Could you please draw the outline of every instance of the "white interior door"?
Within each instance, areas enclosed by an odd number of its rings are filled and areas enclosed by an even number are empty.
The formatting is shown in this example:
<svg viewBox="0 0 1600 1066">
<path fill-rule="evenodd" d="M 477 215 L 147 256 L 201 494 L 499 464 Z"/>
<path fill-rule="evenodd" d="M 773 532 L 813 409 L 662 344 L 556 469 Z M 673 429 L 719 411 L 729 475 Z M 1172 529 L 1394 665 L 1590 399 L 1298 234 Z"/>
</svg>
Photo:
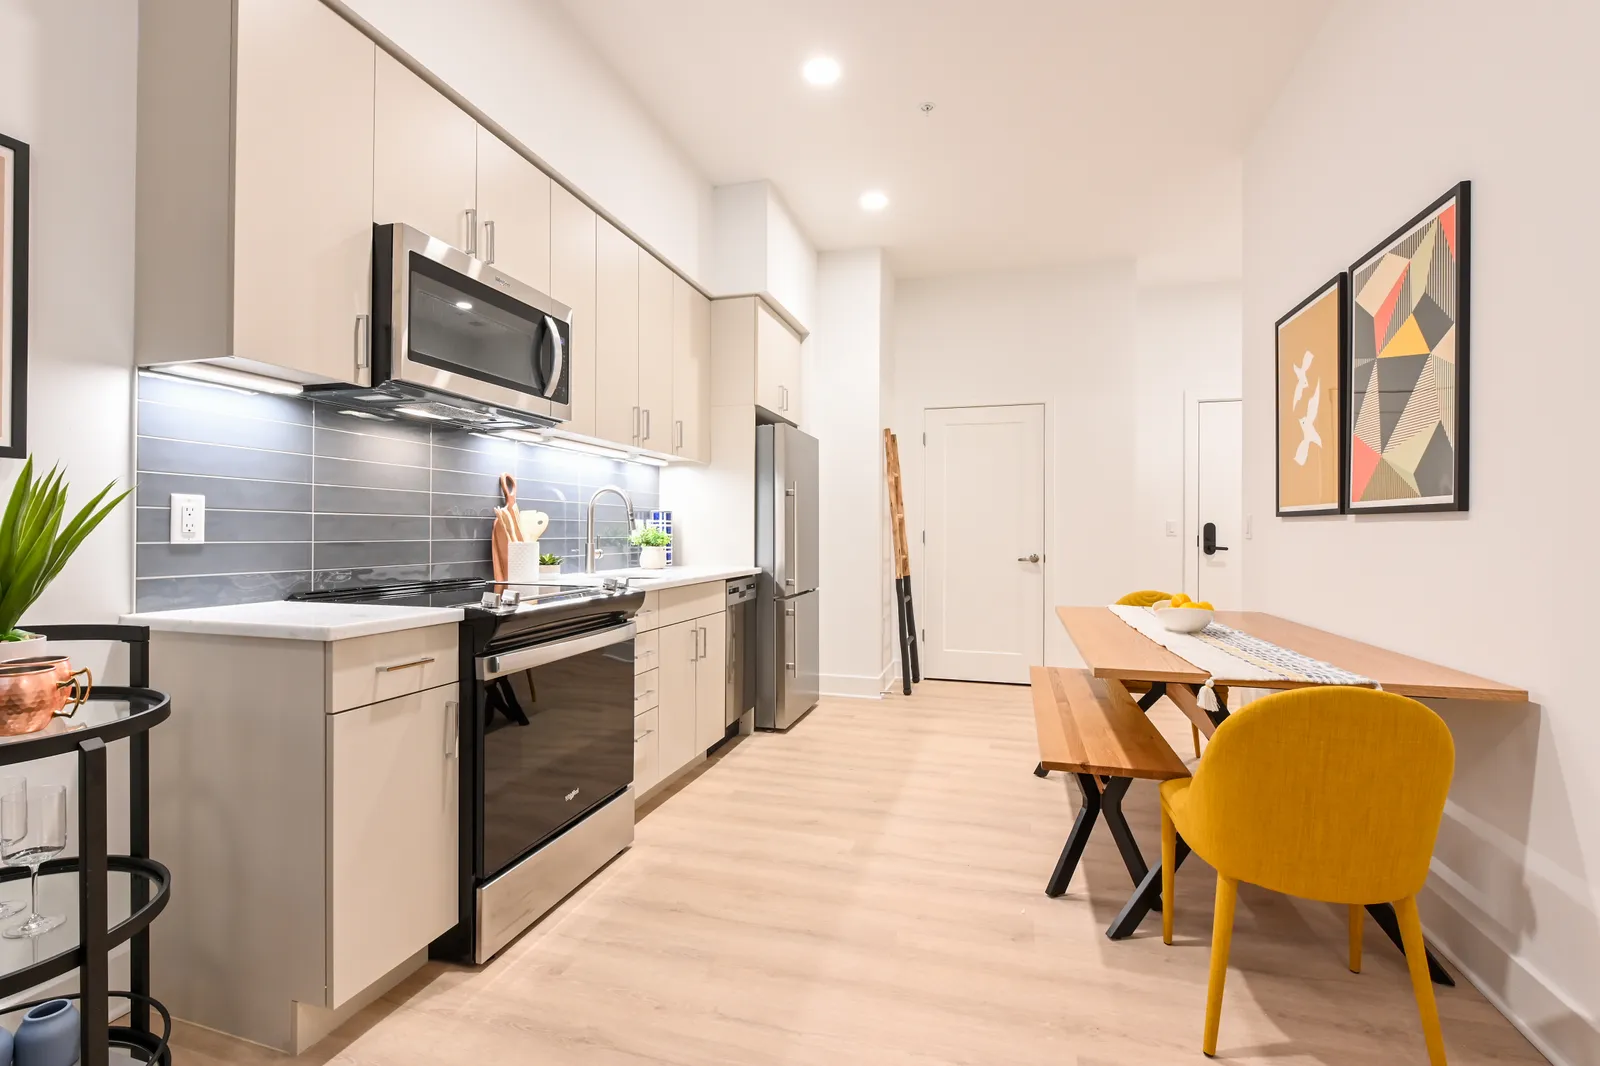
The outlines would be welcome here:
<svg viewBox="0 0 1600 1066">
<path fill-rule="evenodd" d="M 1241 608 L 1242 458 L 1242 403 L 1238 400 L 1215 400 L 1198 402 L 1198 428 L 1197 533 L 1195 545 L 1197 599 L 1211 602 L 1217 609 L 1237 609 Z"/>
<path fill-rule="evenodd" d="M 1043 664 L 1044 584 L 1044 421 L 1042 405 L 931 409 L 925 411 L 925 516 L 928 605 L 923 665 L 928 677 L 974 681 L 1027 683 L 1029 666 Z"/>
</svg>

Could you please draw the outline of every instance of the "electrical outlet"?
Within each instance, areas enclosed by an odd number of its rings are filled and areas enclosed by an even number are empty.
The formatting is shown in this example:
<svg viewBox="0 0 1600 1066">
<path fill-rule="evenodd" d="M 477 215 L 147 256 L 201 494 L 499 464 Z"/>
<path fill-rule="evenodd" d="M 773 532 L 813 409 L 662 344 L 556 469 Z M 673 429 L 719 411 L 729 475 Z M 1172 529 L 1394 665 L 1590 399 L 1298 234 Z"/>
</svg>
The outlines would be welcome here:
<svg viewBox="0 0 1600 1066">
<path fill-rule="evenodd" d="M 1178 526 L 1178 522 L 1174 520 L 1167 520 L 1165 523 L 1165 535 L 1169 537 L 1176 537 L 1179 535 Z"/>
<path fill-rule="evenodd" d="M 201 544 L 205 542 L 205 499 L 204 495 L 172 494 L 170 498 L 170 544 Z"/>
</svg>

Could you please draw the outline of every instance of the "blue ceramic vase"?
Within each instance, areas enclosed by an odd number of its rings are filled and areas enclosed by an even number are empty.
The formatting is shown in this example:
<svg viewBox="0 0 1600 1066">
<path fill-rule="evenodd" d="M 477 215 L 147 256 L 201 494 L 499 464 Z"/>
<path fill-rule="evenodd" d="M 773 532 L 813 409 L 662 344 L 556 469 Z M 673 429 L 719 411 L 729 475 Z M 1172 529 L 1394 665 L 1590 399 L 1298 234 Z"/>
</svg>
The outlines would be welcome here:
<svg viewBox="0 0 1600 1066">
<path fill-rule="evenodd" d="M 80 1016 L 72 1001 L 58 998 L 39 1005 L 27 1011 L 14 1036 L 12 1059 L 16 1066 L 74 1066 L 80 1056 Z"/>
</svg>

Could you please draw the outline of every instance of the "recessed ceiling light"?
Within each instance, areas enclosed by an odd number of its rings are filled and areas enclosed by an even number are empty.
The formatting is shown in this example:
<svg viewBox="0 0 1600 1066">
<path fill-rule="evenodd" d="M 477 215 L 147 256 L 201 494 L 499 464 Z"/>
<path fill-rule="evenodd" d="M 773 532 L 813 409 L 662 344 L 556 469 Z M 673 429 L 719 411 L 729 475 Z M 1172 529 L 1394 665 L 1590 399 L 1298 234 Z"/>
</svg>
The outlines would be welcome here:
<svg viewBox="0 0 1600 1066">
<path fill-rule="evenodd" d="M 843 70 L 837 60 L 827 56 L 816 56 L 807 61 L 802 68 L 803 77 L 811 85 L 821 87 L 830 86 L 838 81 Z"/>
<path fill-rule="evenodd" d="M 859 203 L 862 209 L 871 212 L 878 212 L 883 210 L 887 207 L 889 200 L 886 194 L 879 190 L 869 190 L 861 195 Z"/>
<path fill-rule="evenodd" d="M 468 311 L 473 308 L 472 302 L 467 300 L 457 300 L 454 305 L 458 310 Z"/>
</svg>

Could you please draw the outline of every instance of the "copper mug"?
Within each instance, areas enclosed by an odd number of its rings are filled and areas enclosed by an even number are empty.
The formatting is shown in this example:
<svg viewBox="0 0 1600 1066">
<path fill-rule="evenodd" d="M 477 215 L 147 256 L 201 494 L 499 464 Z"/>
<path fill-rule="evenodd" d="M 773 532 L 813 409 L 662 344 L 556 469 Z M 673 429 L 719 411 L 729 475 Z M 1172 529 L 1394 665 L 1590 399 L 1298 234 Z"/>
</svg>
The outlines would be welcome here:
<svg viewBox="0 0 1600 1066">
<path fill-rule="evenodd" d="M 32 733 L 44 728 L 55 717 L 71 717 L 89 697 L 92 687 L 92 676 L 87 667 L 74 672 L 66 656 L 39 656 L 0 662 L 0 736 L 14 736 Z"/>
</svg>

